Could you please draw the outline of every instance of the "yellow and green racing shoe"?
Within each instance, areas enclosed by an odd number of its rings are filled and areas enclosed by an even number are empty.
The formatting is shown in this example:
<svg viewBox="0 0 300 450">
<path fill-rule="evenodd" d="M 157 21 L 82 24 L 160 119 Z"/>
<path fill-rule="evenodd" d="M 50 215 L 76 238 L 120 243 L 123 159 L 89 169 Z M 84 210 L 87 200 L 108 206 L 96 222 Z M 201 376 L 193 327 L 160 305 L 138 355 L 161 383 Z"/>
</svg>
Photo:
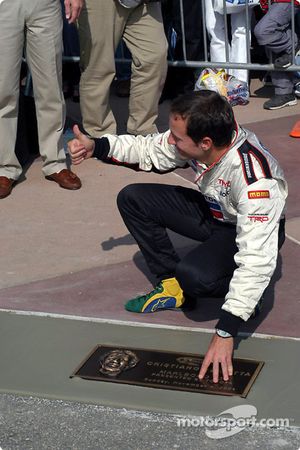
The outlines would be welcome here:
<svg viewBox="0 0 300 450">
<path fill-rule="evenodd" d="M 169 309 L 180 308 L 183 304 L 185 300 L 184 297 L 183 292 L 178 282 L 175 278 L 170 278 L 162 281 L 149 293 L 135 298 L 130 300 L 125 304 L 125 308 L 127 311 L 139 313 L 149 313 L 154 312 L 158 310 L 164 310 Z"/>
</svg>

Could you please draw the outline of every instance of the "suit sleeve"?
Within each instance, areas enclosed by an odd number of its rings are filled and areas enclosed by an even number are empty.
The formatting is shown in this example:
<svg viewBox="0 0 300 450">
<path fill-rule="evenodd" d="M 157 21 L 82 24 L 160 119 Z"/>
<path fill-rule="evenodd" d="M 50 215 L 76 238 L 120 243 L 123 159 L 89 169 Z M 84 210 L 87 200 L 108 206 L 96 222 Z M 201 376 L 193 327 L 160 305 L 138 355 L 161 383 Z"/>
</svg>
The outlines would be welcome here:
<svg viewBox="0 0 300 450">
<path fill-rule="evenodd" d="M 237 210 L 237 236 L 236 240 L 238 251 L 235 256 L 235 260 L 237 267 L 230 282 L 229 291 L 225 298 L 220 320 L 216 326 L 227 331 L 230 329 L 235 335 L 240 322 L 248 320 L 270 281 L 276 267 L 278 248 L 278 235 L 279 223 L 282 216 L 285 203 L 285 198 L 276 179 L 262 179 L 246 187 L 242 191 Z"/>
</svg>

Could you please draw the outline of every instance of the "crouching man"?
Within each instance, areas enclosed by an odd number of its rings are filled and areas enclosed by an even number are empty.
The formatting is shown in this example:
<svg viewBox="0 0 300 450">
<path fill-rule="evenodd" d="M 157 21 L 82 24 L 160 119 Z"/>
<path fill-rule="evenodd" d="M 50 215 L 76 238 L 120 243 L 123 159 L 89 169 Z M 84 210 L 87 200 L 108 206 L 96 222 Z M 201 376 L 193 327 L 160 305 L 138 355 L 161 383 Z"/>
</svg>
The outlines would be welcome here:
<svg viewBox="0 0 300 450">
<path fill-rule="evenodd" d="M 275 269 L 278 251 L 284 241 L 284 207 L 287 194 L 287 186 L 282 169 L 274 158 L 261 144 L 255 135 L 239 126 L 235 121 L 232 109 L 228 102 L 217 93 L 205 90 L 184 95 L 176 99 L 171 106 L 169 130 L 164 133 L 145 136 L 107 135 L 99 139 L 90 139 L 75 126 L 74 131 L 76 138 L 69 143 L 69 149 L 73 164 L 79 164 L 85 159 L 93 157 L 99 160 L 138 165 L 139 169 L 146 171 L 157 170 L 161 172 L 189 165 L 195 173 L 195 183 L 200 190 L 161 184 L 133 184 L 126 187 L 119 193 L 117 201 L 120 212 L 128 229 L 137 242 L 152 273 L 156 275 L 158 284 L 151 292 L 128 301 L 125 306 L 126 310 L 137 313 L 150 313 L 161 309 L 180 308 L 184 303 L 186 297 L 198 298 L 210 296 L 225 297 L 216 329 L 200 369 L 199 378 L 203 379 L 209 366 L 213 364 L 213 381 L 218 382 L 220 367 L 225 381 L 233 374 L 232 361 L 234 339 L 241 324 L 246 321 L 256 312 L 264 291 L 268 285 Z M 168 229 L 202 243 L 180 260 L 167 234 Z"/>
</svg>

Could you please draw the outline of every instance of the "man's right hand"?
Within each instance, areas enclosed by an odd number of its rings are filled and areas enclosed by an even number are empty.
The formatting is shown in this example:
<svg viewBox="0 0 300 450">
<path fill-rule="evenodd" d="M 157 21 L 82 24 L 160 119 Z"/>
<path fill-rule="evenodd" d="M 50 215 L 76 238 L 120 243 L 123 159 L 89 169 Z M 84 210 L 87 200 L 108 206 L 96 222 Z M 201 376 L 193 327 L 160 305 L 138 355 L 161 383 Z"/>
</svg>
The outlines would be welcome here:
<svg viewBox="0 0 300 450">
<path fill-rule="evenodd" d="M 92 157 L 94 150 L 95 146 L 95 142 L 87 136 L 80 132 L 78 125 L 73 126 L 73 131 L 75 138 L 68 142 L 68 149 L 72 162 L 72 164 L 77 165 L 81 163 L 84 160 Z"/>
</svg>

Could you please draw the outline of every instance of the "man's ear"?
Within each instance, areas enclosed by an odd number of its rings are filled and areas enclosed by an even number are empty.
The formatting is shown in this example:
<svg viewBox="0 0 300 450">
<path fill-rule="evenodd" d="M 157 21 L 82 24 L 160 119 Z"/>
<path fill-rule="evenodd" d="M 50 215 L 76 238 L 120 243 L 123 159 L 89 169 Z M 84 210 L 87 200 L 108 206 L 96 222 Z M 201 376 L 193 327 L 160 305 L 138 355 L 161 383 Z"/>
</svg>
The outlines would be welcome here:
<svg viewBox="0 0 300 450">
<path fill-rule="evenodd" d="M 201 150 L 206 151 L 210 150 L 212 148 L 213 144 L 212 139 L 209 137 L 205 137 L 200 141 L 199 145 L 201 149 Z"/>
</svg>

